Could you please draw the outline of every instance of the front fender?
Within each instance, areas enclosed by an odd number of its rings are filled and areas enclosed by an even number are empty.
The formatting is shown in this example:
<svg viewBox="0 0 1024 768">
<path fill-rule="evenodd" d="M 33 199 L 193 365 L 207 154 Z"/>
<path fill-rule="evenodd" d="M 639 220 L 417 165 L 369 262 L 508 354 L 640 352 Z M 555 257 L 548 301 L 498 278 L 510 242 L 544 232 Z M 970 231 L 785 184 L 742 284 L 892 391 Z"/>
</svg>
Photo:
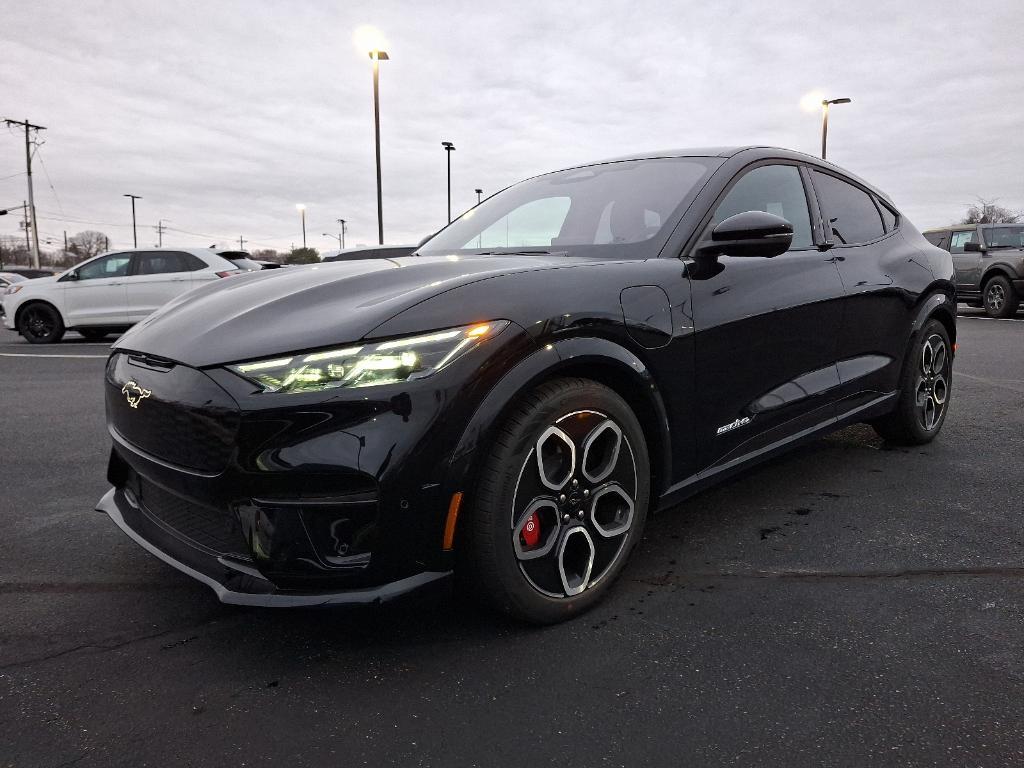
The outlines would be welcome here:
<svg viewBox="0 0 1024 768">
<path fill-rule="evenodd" d="M 646 364 L 630 351 L 610 340 L 594 337 L 574 337 L 543 345 L 509 370 L 480 403 L 465 429 L 448 465 L 447 484 L 449 493 L 469 490 L 485 450 L 508 409 L 520 395 L 548 379 L 562 375 L 581 376 L 594 379 L 613 388 L 630 403 L 649 435 L 649 449 L 655 476 L 663 479 L 669 477 L 671 449 L 668 418 L 662 397 Z"/>
</svg>

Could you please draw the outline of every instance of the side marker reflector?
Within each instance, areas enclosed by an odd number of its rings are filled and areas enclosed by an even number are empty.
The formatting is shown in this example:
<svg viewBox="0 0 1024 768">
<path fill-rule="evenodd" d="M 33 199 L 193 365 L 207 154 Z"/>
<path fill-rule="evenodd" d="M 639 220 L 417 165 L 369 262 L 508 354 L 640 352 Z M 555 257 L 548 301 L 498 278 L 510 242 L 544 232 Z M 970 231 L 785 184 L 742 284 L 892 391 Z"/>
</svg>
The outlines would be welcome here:
<svg viewBox="0 0 1024 768">
<path fill-rule="evenodd" d="M 445 526 L 443 542 L 443 550 L 448 551 L 453 549 L 456 524 L 463 497 L 463 492 L 455 492 L 452 497 L 450 503 Z"/>
</svg>

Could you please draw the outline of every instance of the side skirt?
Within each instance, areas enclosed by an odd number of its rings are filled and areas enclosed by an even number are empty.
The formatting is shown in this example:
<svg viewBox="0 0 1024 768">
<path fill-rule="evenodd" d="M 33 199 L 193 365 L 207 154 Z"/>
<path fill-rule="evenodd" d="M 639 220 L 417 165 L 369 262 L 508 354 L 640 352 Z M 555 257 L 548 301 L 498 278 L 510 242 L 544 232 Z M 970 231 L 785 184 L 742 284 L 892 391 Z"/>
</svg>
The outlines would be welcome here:
<svg viewBox="0 0 1024 768">
<path fill-rule="evenodd" d="M 846 412 L 840 416 L 830 418 L 818 424 L 727 462 L 695 474 L 672 486 L 662 493 L 653 511 L 658 512 L 674 506 L 689 497 L 751 466 L 783 453 L 801 444 L 849 425 L 879 417 L 892 410 L 900 392 L 894 391 L 877 397 Z"/>
</svg>

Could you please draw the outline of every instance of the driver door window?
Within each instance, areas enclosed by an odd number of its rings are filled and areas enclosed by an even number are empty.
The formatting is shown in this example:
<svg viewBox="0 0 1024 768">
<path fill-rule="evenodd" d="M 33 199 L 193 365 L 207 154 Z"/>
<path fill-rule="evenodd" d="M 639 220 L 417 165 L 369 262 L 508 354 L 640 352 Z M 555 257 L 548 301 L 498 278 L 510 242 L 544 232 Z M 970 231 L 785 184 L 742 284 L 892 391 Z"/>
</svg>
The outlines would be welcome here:
<svg viewBox="0 0 1024 768">
<path fill-rule="evenodd" d="M 719 204 L 709 225 L 708 234 L 720 222 L 731 216 L 748 211 L 757 210 L 780 216 L 788 221 L 793 227 L 794 234 L 790 250 L 808 249 L 813 246 L 811 224 L 805 191 L 798 167 L 789 165 L 766 165 L 755 168 L 747 173 L 736 183 Z"/>
<path fill-rule="evenodd" d="M 976 229 L 968 231 L 956 231 L 952 233 L 950 244 L 950 252 L 954 254 L 961 254 L 965 252 L 964 245 L 969 242 L 978 242 L 977 233 Z"/>
<path fill-rule="evenodd" d="M 131 253 L 114 254 L 97 259 L 84 265 L 77 270 L 79 281 L 106 278 L 122 278 L 126 276 L 131 259 Z"/>
</svg>

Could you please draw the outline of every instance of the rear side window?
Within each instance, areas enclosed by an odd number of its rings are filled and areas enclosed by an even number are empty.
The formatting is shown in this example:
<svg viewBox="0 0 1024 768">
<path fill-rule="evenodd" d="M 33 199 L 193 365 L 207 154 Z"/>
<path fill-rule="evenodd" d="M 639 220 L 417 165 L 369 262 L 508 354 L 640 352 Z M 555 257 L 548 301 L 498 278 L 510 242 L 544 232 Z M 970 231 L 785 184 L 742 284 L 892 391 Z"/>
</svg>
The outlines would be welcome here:
<svg viewBox="0 0 1024 768">
<path fill-rule="evenodd" d="M 100 258 L 88 263 L 77 269 L 78 280 L 85 280 L 105 278 L 122 277 L 127 275 L 131 257 L 131 253 L 113 254 Z"/>
<path fill-rule="evenodd" d="M 755 168 L 744 175 L 729 191 L 716 208 L 709 230 L 725 219 L 736 214 L 754 210 L 764 211 L 785 218 L 793 227 L 794 233 L 791 249 L 809 248 L 812 244 L 811 226 L 804 187 L 797 167 L 788 165 L 766 165 Z"/>
<path fill-rule="evenodd" d="M 841 245 L 851 245 L 873 241 L 881 237 L 885 231 L 881 215 L 871 195 L 857 187 L 828 174 L 813 170 L 814 187 L 817 192 L 833 238 Z"/>
<path fill-rule="evenodd" d="M 964 247 L 966 243 L 973 242 L 979 242 L 977 230 L 969 230 L 967 231 L 958 231 L 952 232 L 949 249 L 951 253 L 964 253 Z"/>
<path fill-rule="evenodd" d="M 140 276 L 173 273 L 186 271 L 182 256 L 175 252 L 144 252 L 136 254 L 136 262 L 133 273 Z"/>
</svg>

